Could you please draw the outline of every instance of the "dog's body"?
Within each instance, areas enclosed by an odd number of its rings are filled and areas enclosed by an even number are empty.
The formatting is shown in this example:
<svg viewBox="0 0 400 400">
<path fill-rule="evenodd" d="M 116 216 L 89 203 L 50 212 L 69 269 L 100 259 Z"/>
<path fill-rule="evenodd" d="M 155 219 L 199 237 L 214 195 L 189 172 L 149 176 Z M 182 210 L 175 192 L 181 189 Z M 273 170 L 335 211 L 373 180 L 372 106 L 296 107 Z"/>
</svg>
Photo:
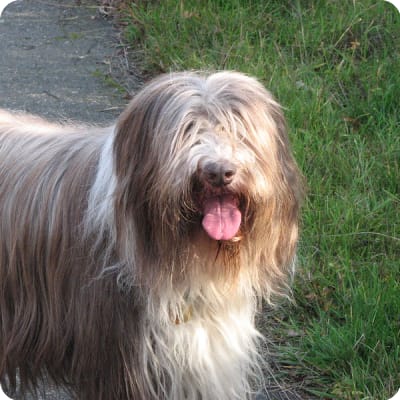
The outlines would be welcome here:
<svg viewBox="0 0 400 400">
<path fill-rule="evenodd" d="M 0 379 L 15 390 L 17 374 L 21 390 L 31 390 L 42 376 L 47 376 L 59 384 L 64 384 L 81 400 L 140 400 L 163 399 L 180 400 L 245 399 L 249 392 L 249 377 L 258 372 L 257 342 L 260 336 L 253 323 L 258 300 L 282 292 L 293 267 L 297 238 L 298 214 L 301 197 L 301 179 L 291 154 L 280 107 L 256 80 L 237 73 L 222 72 L 206 76 L 190 73 L 166 75 L 151 82 L 134 98 L 114 127 L 104 128 L 55 125 L 34 117 L 0 111 Z"/>
</svg>

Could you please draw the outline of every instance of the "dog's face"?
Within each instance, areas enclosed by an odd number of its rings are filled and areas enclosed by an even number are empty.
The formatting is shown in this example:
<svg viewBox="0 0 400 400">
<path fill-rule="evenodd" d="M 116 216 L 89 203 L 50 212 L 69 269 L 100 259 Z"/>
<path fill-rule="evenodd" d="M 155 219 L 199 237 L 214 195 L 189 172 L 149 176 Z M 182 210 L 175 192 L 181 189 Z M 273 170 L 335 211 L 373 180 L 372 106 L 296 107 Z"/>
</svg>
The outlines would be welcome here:
<svg viewBox="0 0 400 400">
<path fill-rule="evenodd" d="M 119 120 L 114 150 L 116 175 L 119 185 L 116 192 L 116 217 L 122 227 L 131 218 L 140 232 L 143 243 L 139 245 L 149 258 L 162 258 L 174 251 L 174 259 L 193 241 L 225 244 L 246 247 L 248 256 L 256 263 L 265 262 L 280 267 L 292 258 L 297 237 L 297 222 L 299 201 L 301 196 L 300 177 L 289 147 L 284 121 L 280 107 L 262 85 L 254 79 L 238 73 L 222 72 L 211 75 L 207 78 L 187 73 L 164 76 L 152 82 L 136 96 Z"/>
</svg>

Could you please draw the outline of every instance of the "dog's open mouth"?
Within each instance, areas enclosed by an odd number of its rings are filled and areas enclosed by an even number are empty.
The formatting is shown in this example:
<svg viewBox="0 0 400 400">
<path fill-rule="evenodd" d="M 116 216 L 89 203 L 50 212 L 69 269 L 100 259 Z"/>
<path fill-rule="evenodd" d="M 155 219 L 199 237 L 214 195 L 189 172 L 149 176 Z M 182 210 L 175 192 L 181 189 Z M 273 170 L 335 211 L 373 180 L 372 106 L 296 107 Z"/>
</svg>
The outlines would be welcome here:
<svg viewBox="0 0 400 400">
<path fill-rule="evenodd" d="M 233 194 L 223 194 L 209 197 L 203 200 L 203 214 L 202 225 L 207 234 L 214 240 L 230 240 L 235 237 L 239 230 L 241 224 L 242 216 L 241 212 L 239 209 L 238 200 Z"/>
</svg>

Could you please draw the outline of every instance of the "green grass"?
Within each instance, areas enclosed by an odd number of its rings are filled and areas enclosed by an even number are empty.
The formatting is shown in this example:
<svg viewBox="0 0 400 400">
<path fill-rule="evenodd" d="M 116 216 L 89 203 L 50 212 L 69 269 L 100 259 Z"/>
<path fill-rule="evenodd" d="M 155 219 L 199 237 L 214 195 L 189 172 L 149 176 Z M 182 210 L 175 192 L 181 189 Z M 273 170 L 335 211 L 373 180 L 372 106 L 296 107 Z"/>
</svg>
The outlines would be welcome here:
<svg viewBox="0 0 400 400">
<path fill-rule="evenodd" d="M 303 212 L 302 237 L 299 252 L 299 270 L 294 289 L 295 306 L 284 306 L 279 312 L 280 326 L 275 333 L 282 369 L 293 382 L 305 381 L 309 396 L 319 398 L 388 400 L 400 386 L 400 111 L 400 16 L 390 4 L 380 0 L 318 0 L 312 1 L 220 0 L 138 1 L 127 8 L 126 38 L 140 48 L 146 72 L 153 74 L 163 71 L 190 69 L 235 69 L 257 76 L 275 95 L 285 108 L 295 155 L 308 183 L 308 196 Z"/>
</svg>

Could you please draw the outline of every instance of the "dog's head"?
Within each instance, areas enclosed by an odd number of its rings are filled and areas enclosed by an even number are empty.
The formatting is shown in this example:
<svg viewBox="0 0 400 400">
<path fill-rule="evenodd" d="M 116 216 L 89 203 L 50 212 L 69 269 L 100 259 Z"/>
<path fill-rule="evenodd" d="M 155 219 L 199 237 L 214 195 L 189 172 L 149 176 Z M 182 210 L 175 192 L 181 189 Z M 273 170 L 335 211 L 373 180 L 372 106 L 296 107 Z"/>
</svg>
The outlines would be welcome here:
<svg viewBox="0 0 400 400">
<path fill-rule="evenodd" d="M 136 232 L 136 254 L 140 254 L 148 260 L 168 260 L 172 264 L 193 256 L 193 246 L 199 248 L 198 255 L 207 248 L 224 249 L 235 255 L 225 259 L 240 259 L 250 267 L 258 269 L 262 266 L 271 274 L 278 276 L 292 261 L 296 247 L 299 204 L 301 197 L 301 179 L 290 150 L 284 119 L 279 105 L 258 81 L 243 74 L 232 72 L 219 72 L 208 76 L 194 73 L 178 73 L 165 75 L 152 81 L 139 92 L 119 119 L 114 147 L 115 172 L 117 179 L 115 202 L 117 231 L 123 244 L 130 229 Z"/>
</svg>

